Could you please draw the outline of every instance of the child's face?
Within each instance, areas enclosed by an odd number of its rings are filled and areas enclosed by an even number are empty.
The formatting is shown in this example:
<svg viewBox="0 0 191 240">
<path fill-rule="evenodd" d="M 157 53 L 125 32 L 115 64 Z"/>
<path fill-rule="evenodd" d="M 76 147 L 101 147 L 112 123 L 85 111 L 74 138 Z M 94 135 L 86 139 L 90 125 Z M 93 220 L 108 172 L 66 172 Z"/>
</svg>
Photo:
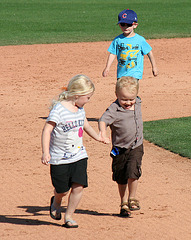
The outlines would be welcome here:
<svg viewBox="0 0 191 240">
<path fill-rule="evenodd" d="M 116 95 L 118 99 L 118 103 L 119 101 L 120 106 L 127 110 L 128 109 L 129 109 L 135 104 L 137 95 L 137 91 L 136 91 L 132 93 L 130 92 L 124 87 L 124 88 L 118 90 L 118 93 L 117 91 Z"/>
<path fill-rule="evenodd" d="M 93 94 L 93 92 L 86 95 L 78 96 L 76 96 L 75 105 L 79 107 L 83 107 L 87 102 L 89 102 L 90 99 Z"/>
<path fill-rule="evenodd" d="M 121 29 L 121 31 L 125 34 L 123 35 L 128 36 L 134 33 L 134 30 L 138 25 L 139 24 L 134 22 L 133 24 L 121 23 L 119 25 Z"/>
</svg>

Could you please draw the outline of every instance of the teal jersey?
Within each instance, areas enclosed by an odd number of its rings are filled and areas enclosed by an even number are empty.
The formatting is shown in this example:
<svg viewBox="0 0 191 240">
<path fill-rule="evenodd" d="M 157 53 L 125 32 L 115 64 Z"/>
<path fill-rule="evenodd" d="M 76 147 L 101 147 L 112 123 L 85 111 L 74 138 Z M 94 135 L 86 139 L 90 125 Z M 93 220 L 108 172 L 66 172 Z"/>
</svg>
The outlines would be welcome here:
<svg viewBox="0 0 191 240">
<path fill-rule="evenodd" d="M 123 76 L 130 76 L 138 79 L 142 79 L 144 63 L 144 55 L 147 55 L 152 49 L 150 45 L 146 42 L 145 38 L 139 35 L 140 34 L 135 34 L 135 36 L 129 38 L 124 36 L 125 35 L 121 34 L 114 39 L 108 49 L 109 52 L 117 56 L 118 63 L 117 68 L 117 78 L 119 78 Z"/>
</svg>

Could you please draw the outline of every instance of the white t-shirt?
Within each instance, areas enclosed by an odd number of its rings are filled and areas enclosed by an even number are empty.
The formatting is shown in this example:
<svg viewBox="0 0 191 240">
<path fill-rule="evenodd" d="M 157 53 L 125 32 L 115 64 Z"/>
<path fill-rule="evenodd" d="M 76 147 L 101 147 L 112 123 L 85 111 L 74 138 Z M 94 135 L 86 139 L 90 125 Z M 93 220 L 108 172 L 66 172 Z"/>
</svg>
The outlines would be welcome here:
<svg viewBox="0 0 191 240">
<path fill-rule="evenodd" d="M 50 164 L 58 165 L 61 164 L 72 163 L 87 157 L 87 153 L 83 144 L 83 131 L 85 116 L 85 112 L 83 108 L 79 108 L 77 112 L 72 112 L 67 109 L 59 102 L 52 108 L 46 122 L 52 121 L 51 122 L 57 123 L 51 134 L 50 147 L 50 153 L 51 157 Z"/>
</svg>

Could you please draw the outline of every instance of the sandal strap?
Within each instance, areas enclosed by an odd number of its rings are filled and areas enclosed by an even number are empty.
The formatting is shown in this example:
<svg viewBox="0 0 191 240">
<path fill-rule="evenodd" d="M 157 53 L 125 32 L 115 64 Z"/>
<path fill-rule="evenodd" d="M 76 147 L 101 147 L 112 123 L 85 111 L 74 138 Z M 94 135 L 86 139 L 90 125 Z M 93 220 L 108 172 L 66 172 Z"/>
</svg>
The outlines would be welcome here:
<svg viewBox="0 0 191 240">
<path fill-rule="evenodd" d="M 129 206 L 128 207 L 128 202 L 124 202 L 119 206 L 121 206 L 120 215 L 120 216 L 125 217 L 130 217 L 131 216 L 131 212 Z"/>
<path fill-rule="evenodd" d="M 139 200 L 138 200 L 135 198 L 130 198 L 129 200 L 128 198 L 128 203 L 129 207 L 135 206 L 139 207 Z"/>
<path fill-rule="evenodd" d="M 123 202 L 123 204 L 122 202 L 120 206 L 122 207 L 125 206 L 128 206 L 128 202 Z"/>
<path fill-rule="evenodd" d="M 128 207 L 128 202 L 125 202 L 120 205 L 122 207 L 120 208 L 126 211 L 126 212 L 130 212 L 129 205 Z"/>
<path fill-rule="evenodd" d="M 138 203 L 136 202 L 140 203 L 138 202 L 140 201 L 135 198 L 130 198 L 129 197 L 128 202 L 135 202 Z"/>
<path fill-rule="evenodd" d="M 65 220 L 66 225 L 67 223 L 71 223 L 73 225 L 77 225 L 76 221 L 75 221 L 72 219 L 69 219 Z"/>
</svg>

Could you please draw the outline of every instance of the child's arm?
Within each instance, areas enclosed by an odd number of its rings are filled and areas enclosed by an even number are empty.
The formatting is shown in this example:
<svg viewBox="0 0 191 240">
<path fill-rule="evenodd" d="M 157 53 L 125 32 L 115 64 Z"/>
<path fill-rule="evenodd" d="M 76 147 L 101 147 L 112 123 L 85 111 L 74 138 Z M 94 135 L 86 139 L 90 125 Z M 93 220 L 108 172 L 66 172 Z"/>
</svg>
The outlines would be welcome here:
<svg viewBox="0 0 191 240">
<path fill-rule="evenodd" d="M 95 131 L 90 125 L 86 117 L 85 119 L 84 126 L 84 130 L 89 136 L 98 141 L 105 143 L 109 143 L 108 141 L 104 141 L 101 136 L 101 134 L 98 135 Z"/>
<path fill-rule="evenodd" d="M 55 123 L 53 122 L 46 122 L 42 132 L 42 139 L 41 137 L 42 145 L 42 155 L 41 162 L 46 165 L 48 165 L 49 162 L 51 157 L 50 156 L 49 150 L 50 142 L 51 133 L 55 126 Z"/>
<path fill-rule="evenodd" d="M 88 118 L 85 118 L 84 125 L 84 130 L 89 136 L 98 141 L 101 141 L 101 138 L 100 137 L 96 132 L 90 125 L 87 119 Z"/>
<path fill-rule="evenodd" d="M 151 50 L 147 55 L 148 55 L 150 62 L 151 62 L 153 75 L 156 76 L 158 75 L 158 71 L 154 56 Z"/>
<path fill-rule="evenodd" d="M 110 68 L 116 56 L 116 55 L 110 53 L 108 57 L 108 58 L 105 69 L 103 71 L 102 76 L 105 77 L 108 75 Z"/>
<path fill-rule="evenodd" d="M 107 143 L 111 141 L 110 140 L 107 136 L 106 132 L 107 128 L 106 123 L 103 121 L 99 121 L 99 128 L 101 136 L 101 137 L 103 140 L 103 141 Z"/>
</svg>

